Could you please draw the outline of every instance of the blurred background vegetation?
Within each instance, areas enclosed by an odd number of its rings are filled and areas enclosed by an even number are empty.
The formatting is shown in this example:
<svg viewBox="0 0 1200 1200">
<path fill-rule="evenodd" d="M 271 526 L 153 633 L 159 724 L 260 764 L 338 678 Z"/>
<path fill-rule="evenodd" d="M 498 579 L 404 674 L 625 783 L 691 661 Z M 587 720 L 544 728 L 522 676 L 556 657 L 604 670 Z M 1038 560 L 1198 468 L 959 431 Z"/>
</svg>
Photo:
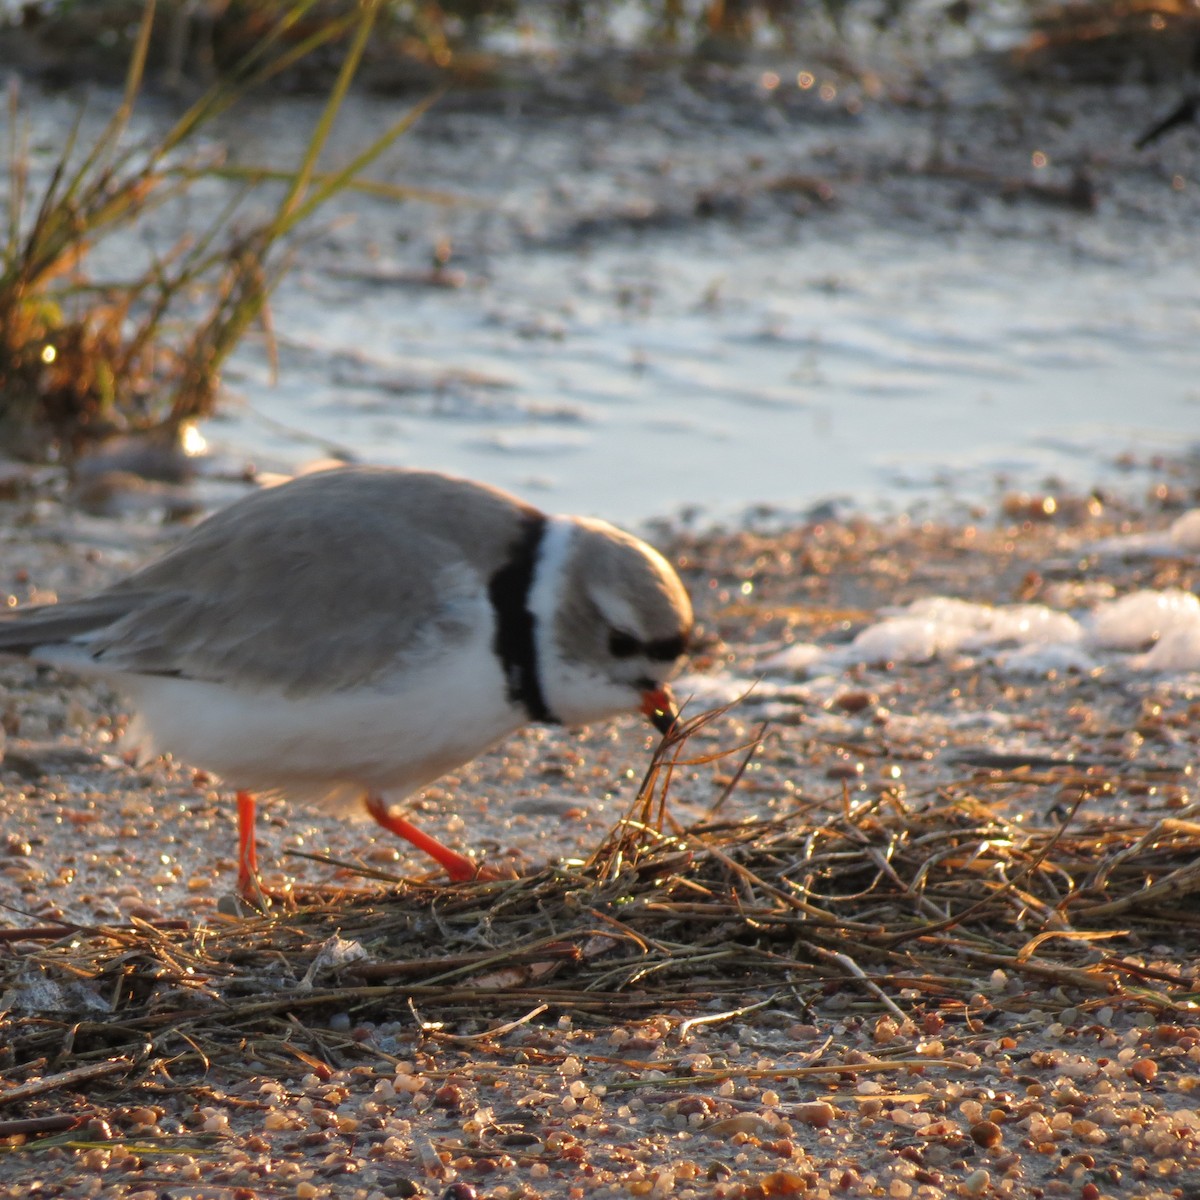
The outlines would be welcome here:
<svg viewBox="0 0 1200 1200">
<path fill-rule="evenodd" d="M 302 227 L 335 195 L 364 184 L 361 173 L 413 122 L 438 88 L 491 90 L 535 85 L 538 78 L 589 56 L 595 79 L 621 62 L 625 75 L 700 65 L 720 72 L 776 56 L 819 56 L 847 75 L 876 73 L 883 57 L 912 74 L 935 69 L 941 53 L 982 55 L 1014 72 L 1099 84 L 1178 82 L 1185 98 L 1196 73 L 1200 0 L 643 0 L 120 0 L 0 0 L 0 66 L 9 72 L 6 179 L 0 179 L 3 256 L 0 260 L 0 452 L 28 459 L 70 462 L 95 442 L 130 433 L 175 440 L 216 402 L 221 366 L 249 329 L 269 330 L 268 296 L 285 273 Z M 204 133 L 212 121 L 263 88 L 323 94 L 327 101 L 300 161 L 289 168 L 236 175 Z M 96 245 L 214 176 L 241 186 L 231 203 L 131 279 L 96 278 L 89 267 Z M 22 112 L 21 80 L 49 89 L 88 83 L 119 85 L 119 102 L 101 135 L 81 143 L 78 126 L 66 139 L 48 180 L 33 182 Z M 351 86 L 417 98 L 412 110 L 329 175 L 317 168 L 338 111 Z M 181 114 L 149 146 L 131 143 L 129 117 L 147 90 L 172 97 Z M 268 216 L 241 216 L 244 197 L 263 188 L 273 200 Z"/>
<path fill-rule="evenodd" d="M 370 39 L 381 2 L 372 0 L 310 19 L 319 7 L 314 0 L 273 6 L 238 60 L 232 61 L 150 141 L 129 136 L 130 119 L 147 83 L 159 22 L 153 0 L 138 6 L 114 5 L 133 24 L 120 26 L 121 39 L 130 38 L 119 102 L 99 132 L 82 135 L 85 106 L 65 135 L 47 179 L 34 181 L 17 77 L 9 81 L 8 144 L 0 282 L 0 450 L 14 458 L 72 462 L 96 443 L 136 433 L 173 445 L 215 405 L 223 364 L 252 326 L 270 333 L 268 299 L 285 272 L 303 225 L 333 197 L 360 184 L 360 175 L 421 113 L 418 104 L 331 173 L 317 170 L 320 158 Z M 298 162 L 290 170 L 235 169 L 205 134 L 212 122 L 314 54 L 333 44 L 340 48 L 327 99 Z M 234 184 L 228 199 L 168 248 L 124 276 L 97 277 L 90 268 L 96 246 L 108 237 L 137 228 L 153 214 L 212 179 Z M 268 189 L 272 203 L 247 211 L 247 198 Z M 104 4 L 78 6 L 90 27 L 102 8 Z M 75 5 L 45 19 L 70 20 Z M 382 189 L 402 201 L 404 188 Z"/>
<path fill-rule="evenodd" d="M 997 29 L 1019 30 L 1018 57 L 1025 63 L 1108 77 L 1133 70 L 1150 78 L 1186 63 L 1200 28 L 1198 0 L 482 0 L 386 0 L 379 8 L 359 78 L 371 87 L 397 89 L 453 80 L 493 83 L 502 77 L 502 65 L 521 53 L 562 58 L 583 51 L 634 52 L 651 61 L 682 55 L 728 61 L 768 47 L 783 52 L 877 38 L 944 47 L 947 30 L 955 32 L 955 49 L 995 47 Z M 0 0 L 0 12 L 8 21 L 0 56 L 22 60 L 52 82 L 121 75 L 124 51 L 131 51 L 144 7 L 142 0 Z M 147 62 L 156 81 L 171 86 L 202 83 L 234 68 L 293 6 L 285 0 L 159 0 L 160 15 L 151 34 Z M 319 0 L 292 24 L 290 37 L 300 40 L 360 9 L 362 0 Z M 287 80 L 295 88 L 326 86 L 337 66 L 338 50 L 329 44 L 295 65 Z"/>
</svg>

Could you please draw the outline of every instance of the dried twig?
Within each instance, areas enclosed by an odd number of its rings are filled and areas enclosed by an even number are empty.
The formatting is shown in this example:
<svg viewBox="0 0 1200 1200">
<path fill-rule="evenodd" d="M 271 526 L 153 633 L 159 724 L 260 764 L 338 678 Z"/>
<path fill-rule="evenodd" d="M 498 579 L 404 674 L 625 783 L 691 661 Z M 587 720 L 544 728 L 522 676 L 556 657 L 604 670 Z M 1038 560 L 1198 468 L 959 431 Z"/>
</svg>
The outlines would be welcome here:
<svg viewBox="0 0 1200 1200">
<path fill-rule="evenodd" d="M 83 1065 L 8 1088 L 0 1093 L 0 1106 L 17 1103 L 61 1089 L 75 1087 L 109 1076 L 125 1072 L 134 1065 L 130 1058 L 120 1057 L 106 1062 Z"/>
</svg>

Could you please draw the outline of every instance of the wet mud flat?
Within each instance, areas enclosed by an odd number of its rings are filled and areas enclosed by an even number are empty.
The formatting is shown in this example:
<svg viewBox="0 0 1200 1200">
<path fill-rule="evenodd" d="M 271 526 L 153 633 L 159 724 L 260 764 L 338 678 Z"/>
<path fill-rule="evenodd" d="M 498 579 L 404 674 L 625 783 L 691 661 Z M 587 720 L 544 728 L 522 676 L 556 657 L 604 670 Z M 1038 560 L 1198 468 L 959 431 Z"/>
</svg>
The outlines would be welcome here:
<svg viewBox="0 0 1200 1200">
<path fill-rule="evenodd" d="M 701 636 L 683 685 L 691 715 L 738 700 L 672 750 L 639 804 L 638 789 L 654 746 L 640 725 L 525 732 L 427 792 L 414 808 L 433 833 L 519 867 L 517 881 L 445 887 L 372 826 L 268 802 L 262 848 L 268 881 L 294 894 L 262 918 L 221 912 L 234 873 L 232 798 L 214 782 L 172 763 L 129 764 L 114 741 L 126 719 L 117 699 L 21 663 L 4 664 L 0 964 L 4 1083 L 0 1087 L 0 1195 L 359 1196 L 1181 1196 L 1200 1181 L 1197 993 L 1200 685 L 1196 669 L 1155 669 L 1153 634 L 1137 642 L 1139 611 L 1104 609 L 1130 597 L 1195 595 L 1200 557 L 1194 542 L 1195 466 L 1182 465 L 1137 503 L 1087 494 L 1021 497 L 954 523 L 834 518 L 714 531 L 658 530 L 696 599 Z M 20 601 L 98 586 L 154 552 L 163 531 L 79 517 L 46 500 L 4 506 L 5 588 Z M 992 610 L 935 609 L 928 623 L 941 641 L 923 657 L 912 625 L 888 625 L 938 597 Z M 966 610 L 975 622 L 971 639 L 947 633 Z M 1187 664 L 1187 611 L 1174 665 Z"/>
<path fill-rule="evenodd" d="M 1104 86 L 1028 80 L 980 62 L 942 64 L 922 80 L 801 62 L 607 77 L 598 69 L 511 97 L 450 96 L 415 129 L 390 180 L 414 178 L 470 201 L 446 210 L 356 205 L 355 221 L 312 247 L 300 285 L 281 299 L 276 315 L 285 334 L 279 390 L 265 392 L 261 368 L 244 364 L 251 407 L 357 453 L 455 470 L 540 495 L 547 504 L 630 519 L 700 504 L 720 519 L 760 501 L 795 507 L 832 494 L 905 506 L 943 486 L 982 497 L 997 473 L 1031 484 L 1051 472 L 1082 487 L 1098 478 L 1113 444 L 1179 443 L 1194 421 L 1195 307 L 1183 270 L 1196 213 L 1196 139 L 1185 129 L 1140 152 L 1132 143 L 1145 124 L 1175 101 L 1169 86 Z M 266 459 L 296 452 L 241 411 L 213 437 L 255 445 Z M 285 136 L 288 113 L 281 105 L 246 126 L 247 151 Z M 368 129 L 388 111 L 363 107 Z"/>
<path fill-rule="evenodd" d="M 829 495 L 901 509 L 945 490 L 986 500 L 997 474 L 1028 488 L 1051 472 L 1081 488 L 1103 477 L 1114 445 L 1182 449 L 1195 423 L 1195 382 L 1200 372 L 1192 265 L 1200 139 L 1185 125 L 1140 150 L 1135 138 L 1178 102 L 1183 74 L 1132 70 L 1100 82 L 1018 67 L 1011 58 L 881 61 L 884 55 L 824 56 L 805 47 L 730 64 L 597 57 L 574 70 L 450 91 L 374 169 L 382 184 L 419 189 L 408 203 L 355 192 L 308 235 L 272 306 L 279 368 L 252 338 L 225 371 L 226 403 L 201 433 L 227 462 L 289 472 L 314 454 L 449 470 L 502 485 L 561 511 L 593 512 L 626 522 L 697 506 L 721 520 L 763 501 L 799 511 Z M 211 131 L 233 170 L 297 162 L 320 106 L 317 97 L 267 96 Z M 230 184 L 215 179 L 192 202 L 155 209 L 142 232 L 95 248 L 94 269 L 119 276 L 168 252 L 231 197 Z M 82 97 L 76 92 L 39 94 L 23 92 L 31 128 L 31 186 L 48 177 Z M 361 93 L 348 102 L 331 166 L 392 124 L 411 98 Z M 135 119 L 135 138 L 170 120 L 173 101 L 154 96 Z M 100 92 L 87 107 L 82 144 L 118 99 Z"/>
</svg>

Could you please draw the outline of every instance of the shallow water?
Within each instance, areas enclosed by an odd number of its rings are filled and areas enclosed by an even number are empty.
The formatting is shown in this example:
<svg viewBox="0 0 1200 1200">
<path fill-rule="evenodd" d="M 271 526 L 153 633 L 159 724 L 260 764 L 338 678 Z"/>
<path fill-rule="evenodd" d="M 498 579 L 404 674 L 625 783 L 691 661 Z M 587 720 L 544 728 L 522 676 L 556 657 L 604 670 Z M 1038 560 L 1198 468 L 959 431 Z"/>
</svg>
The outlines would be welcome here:
<svg viewBox="0 0 1200 1200">
<path fill-rule="evenodd" d="M 499 265 L 484 294 L 429 292 L 408 299 L 399 313 L 392 298 L 374 292 L 334 312 L 299 292 L 282 303 L 279 320 L 324 363 L 355 346 L 355 361 L 334 366 L 324 382 L 304 376 L 257 394 L 255 407 L 371 459 L 449 469 L 542 496 L 554 507 L 638 518 L 695 505 L 718 517 L 756 503 L 796 509 L 833 496 L 864 503 L 903 503 L 928 490 L 987 495 L 999 476 L 1031 486 L 1048 476 L 1090 484 L 1118 452 L 1189 443 L 1200 431 L 1200 358 L 1196 306 L 1171 303 L 1193 275 L 1183 263 L 1153 280 L 1153 294 L 1122 303 L 1123 268 L 1093 264 L 1072 270 L 1069 285 L 1036 252 L 1009 254 L 1002 274 L 974 248 L 877 235 L 845 245 L 758 250 L 721 234 L 710 246 L 671 245 L 602 252 L 581 263 L 560 255 L 517 256 Z M 286 440 L 239 420 L 220 434 L 222 440 L 292 455 Z M 629 312 L 614 298 L 621 281 L 638 273 L 652 294 L 645 311 Z M 430 373 L 469 372 L 432 387 L 408 376 L 414 362 Z M 720 302 L 707 308 L 701 297 L 724 275 Z"/>
<path fill-rule="evenodd" d="M 273 304 L 282 366 L 274 387 L 258 347 L 246 347 L 226 372 L 232 403 L 203 431 L 220 458 L 288 470 L 320 454 L 445 469 L 508 486 L 553 509 L 601 513 L 629 523 L 691 509 L 720 520 L 761 504 L 796 511 L 833 499 L 880 510 L 944 496 L 983 500 L 1001 488 L 1084 487 L 1113 476 L 1115 459 L 1181 451 L 1200 439 L 1200 303 L 1193 262 L 1199 136 L 1189 129 L 1141 156 L 1129 150 L 1130 129 L 1164 102 L 1146 91 L 1020 94 L 974 68 L 961 77 L 949 116 L 839 93 L 838 101 L 769 96 L 742 77 L 707 92 L 676 82 L 645 103 L 552 104 L 467 98 L 431 115 L 382 170 L 392 180 L 448 189 L 473 202 L 453 209 L 356 199 L 343 210 L 353 218 L 309 244 Z M 293 99 L 259 108 L 226 132 L 235 158 L 278 163 L 297 157 L 315 107 Z M 1003 191 L 1007 181 L 1061 183 L 1081 167 L 1093 176 L 1100 202 L 1094 214 Z M 345 127 L 347 145 L 396 117 L 396 103 L 358 100 Z M 424 279 L 439 239 L 452 249 L 446 277 Z M 964 172 L 926 170 L 935 150 Z M 833 196 L 814 200 L 814 179 Z"/>
</svg>

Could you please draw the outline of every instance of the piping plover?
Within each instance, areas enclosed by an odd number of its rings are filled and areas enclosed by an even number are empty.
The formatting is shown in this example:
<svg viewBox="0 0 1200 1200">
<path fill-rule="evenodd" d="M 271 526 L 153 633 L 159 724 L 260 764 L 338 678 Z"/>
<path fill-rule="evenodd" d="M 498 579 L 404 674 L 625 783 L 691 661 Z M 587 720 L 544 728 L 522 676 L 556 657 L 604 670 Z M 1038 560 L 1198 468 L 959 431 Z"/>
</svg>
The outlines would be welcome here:
<svg viewBox="0 0 1200 1200">
<path fill-rule="evenodd" d="M 246 497 L 201 523 L 164 557 L 93 597 L 14 612 L 0 619 L 0 648 L 80 673 L 103 677 L 130 699 L 138 712 L 127 737 L 146 755 L 162 751 L 220 776 L 238 789 L 239 889 L 246 898 L 259 898 L 254 829 L 254 795 L 276 792 L 342 807 L 363 801 L 374 820 L 433 856 L 455 880 L 475 877 L 477 864 L 422 833 L 389 807 L 531 721 L 577 725 L 640 709 L 665 733 L 678 715 L 667 681 L 685 651 L 693 620 L 689 598 L 675 571 L 656 550 L 602 520 L 547 515 L 498 489 L 436 473 L 378 468 L 346 468 L 315 473 Z"/>
</svg>

